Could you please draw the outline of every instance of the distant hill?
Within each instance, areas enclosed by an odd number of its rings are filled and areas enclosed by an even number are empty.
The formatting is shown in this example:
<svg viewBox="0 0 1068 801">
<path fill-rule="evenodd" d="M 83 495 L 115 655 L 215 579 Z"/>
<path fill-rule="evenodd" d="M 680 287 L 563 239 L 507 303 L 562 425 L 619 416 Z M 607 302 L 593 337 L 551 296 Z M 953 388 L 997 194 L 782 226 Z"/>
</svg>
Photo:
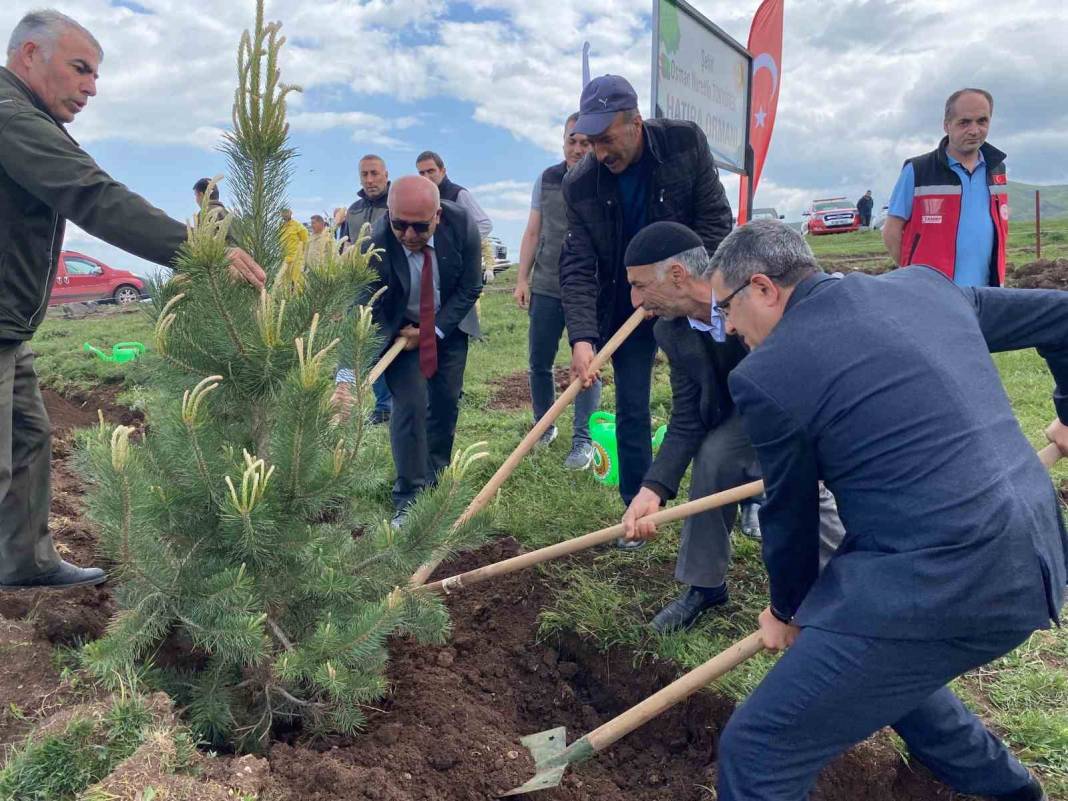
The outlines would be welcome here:
<svg viewBox="0 0 1068 801">
<path fill-rule="evenodd" d="M 1040 209 L 1043 220 L 1068 217 L 1068 185 L 1054 185 L 1042 186 L 1010 181 L 1007 183 L 1012 222 L 1033 222 L 1035 215 L 1034 192 L 1040 190 Z"/>
</svg>

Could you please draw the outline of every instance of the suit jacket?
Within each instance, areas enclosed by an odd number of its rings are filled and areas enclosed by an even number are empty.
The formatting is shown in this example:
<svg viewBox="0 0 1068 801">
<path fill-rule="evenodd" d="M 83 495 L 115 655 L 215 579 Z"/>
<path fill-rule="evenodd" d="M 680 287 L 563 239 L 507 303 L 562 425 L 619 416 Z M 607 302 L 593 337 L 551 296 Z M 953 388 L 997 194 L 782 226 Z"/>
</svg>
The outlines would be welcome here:
<svg viewBox="0 0 1068 801">
<path fill-rule="evenodd" d="M 458 329 L 471 336 L 481 336 L 474 306 L 482 291 L 481 240 L 474 222 L 463 208 L 448 201 L 442 201 L 441 220 L 434 234 L 434 247 L 438 262 L 440 306 L 434 322 L 445 338 Z M 384 284 L 388 289 L 374 304 L 373 319 L 384 339 L 384 349 L 388 347 L 405 323 L 411 279 L 406 250 L 391 230 L 388 211 L 372 228 L 373 246 L 384 251 L 378 266 L 381 279 L 370 287 L 372 293 Z"/>
<path fill-rule="evenodd" d="M 760 460 L 768 495 L 761 511 L 764 556 L 770 577 L 772 606 L 780 617 L 794 615 L 797 624 L 870 637 L 935 640 L 1047 628 L 1063 604 L 1068 542 L 1052 482 L 1017 423 L 990 352 L 1036 347 L 1051 369 L 1058 388 L 1054 400 L 1060 420 L 1068 420 L 1068 292 L 957 287 L 933 268 L 915 266 L 877 277 L 854 273 L 841 280 L 822 274 L 799 283 L 773 333 L 730 374 L 729 386 Z M 817 480 L 821 477 L 834 494 L 847 534 L 841 547 L 818 578 Z"/>
<path fill-rule="evenodd" d="M 672 411 L 665 438 L 642 484 L 655 491 L 666 501 L 677 496 L 679 483 L 707 434 L 732 413 L 734 405 L 729 393 L 727 381 L 728 374 L 747 353 L 738 338 L 732 336 L 724 343 L 716 343 L 709 334 L 693 329 L 685 317 L 671 319 L 659 319 L 654 326 L 654 334 L 658 345 L 669 359 L 672 394 Z"/>
</svg>

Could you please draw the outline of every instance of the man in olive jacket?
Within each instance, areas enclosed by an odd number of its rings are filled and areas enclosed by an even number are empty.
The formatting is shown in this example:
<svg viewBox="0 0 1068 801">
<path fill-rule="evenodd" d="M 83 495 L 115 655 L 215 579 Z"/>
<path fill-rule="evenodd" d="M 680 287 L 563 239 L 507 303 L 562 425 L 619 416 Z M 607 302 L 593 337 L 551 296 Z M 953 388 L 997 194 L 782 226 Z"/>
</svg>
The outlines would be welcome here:
<svg viewBox="0 0 1068 801">
<path fill-rule="evenodd" d="M 49 533 L 51 429 L 34 370 L 34 356 L 27 343 L 45 315 L 62 247 L 66 219 L 70 219 L 92 234 L 133 254 L 162 265 L 170 264 L 186 237 L 186 228 L 106 174 L 64 129 L 95 94 L 102 49 L 93 36 L 75 21 L 53 10 L 27 13 L 11 34 L 6 68 L 0 68 L 0 587 L 57 587 L 100 583 L 107 577 L 100 569 L 75 567 L 59 558 Z M 243 250 L 230 250 L 231 272 L 258 286 L 263 286 L 264 272 Z"/>
</svg>

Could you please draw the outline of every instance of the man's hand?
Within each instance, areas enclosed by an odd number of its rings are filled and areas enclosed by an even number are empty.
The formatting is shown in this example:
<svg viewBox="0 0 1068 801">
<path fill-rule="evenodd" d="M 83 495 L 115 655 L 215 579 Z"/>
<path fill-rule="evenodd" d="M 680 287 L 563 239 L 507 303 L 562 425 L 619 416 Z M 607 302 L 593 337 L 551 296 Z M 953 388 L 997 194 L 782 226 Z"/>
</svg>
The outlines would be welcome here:
<svg viewBox="0 0 1068 801">
<path fill-rule="evenodd" d="M 1058 419 L 1055 419 L 1047 428 L 1045 434 L 1048 441 L 1057 445 L 1063 457 L 1068 455 L 1068 427 Z"/>
<path fill-rule="evenodd" d="M 622 520 L 624 528 L 624 538 L 629 541 L 648 540 L 655 538 L 657 534 L 657 525 L 647 517 L 660 510 L 661 500 L 657 493 L 646 487 L 642 487 L 630 504 Z"/>
<path fill-rule="evenodd" d="M 599 376 L 599 372 L 591 370 L 594 354 L 593 346 L 587 342 L 577 342 L 573 347 L 570 373 L 572 382 L 577 378 L 581 378 L 583 388 L 588 388 Z"/>
<path fill-rule="evenodd" d="M 227 252 L 230 262 L 230 272 L 233 279 L 246 281 L 258 290 L 263 289 L 266 277 L 264 271 L 260 266 L 247 252 L 240 248 L 232 247 Z"/>
<path fill-rule="evenodd" d="M 406 339 L 404 350 L 408 351 L 417 349 L 419 346 L 419 335 L 420 331 L 418 327 L 411 325 L 407 325 L 398 331 L 398 335 Z"/>
<path fill-rule="evenodd" d="M 788 649 L 794 642 L 800 632 L 800 628 L 790 624 L 783 623 L 774 616 L 769 607 L 763 610 L 758 617 L 759 629 L 764 647 L 768 650 L 774 652 Z"/>
<path fill-rule="evenodd" d="M 530 296 L 530 286 L 528 281 L 521 279 L 517 281 L 516 287 L 513 293 L 518 308 L 525 310 L 529 308 Z"/>
<path fill-rule="evenodd" d="M 331 398 L 331 403 L 336 411 L 338 420 L 343 422 L 348 419 L 354 399 L 352 392 L 352 385 L 347 382 L 338 382 L 336 386 Z"/>
</svg>

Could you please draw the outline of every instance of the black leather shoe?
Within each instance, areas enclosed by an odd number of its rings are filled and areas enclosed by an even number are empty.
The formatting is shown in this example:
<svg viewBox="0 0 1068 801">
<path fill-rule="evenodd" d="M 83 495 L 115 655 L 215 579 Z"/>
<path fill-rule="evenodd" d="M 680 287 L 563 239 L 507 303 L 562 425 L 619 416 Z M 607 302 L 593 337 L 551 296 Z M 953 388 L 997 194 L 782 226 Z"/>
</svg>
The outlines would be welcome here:
<svg viewBox="0 0 1068 801">
<path fill-rule="evenodd" d="M 107 574 L 99 568 L 82 568 L 62 560 L 59 565 L 52 570 L 38 576 L 20 581 L 0 584 L 0 588 L 63 589 L 69 587 L 98 585 L 107 580 Z"/>
<path fill-rule="evenodd" d="M 729 597 L 726 585 L 712 590 L 689 588 L 663 608 L 651 621 L 650 625 L 658 634 L 666 634 L 671 632 L 690 628 L 706 610 L 726 603 Z"/>
<path fill-rule="evenodd" d="M 758 514 L 760 506 L 756 503 L 744 503 L 741 508 L 740 531 L 747 537 L 758 540 L 762 539 Z"/>
</svg>

